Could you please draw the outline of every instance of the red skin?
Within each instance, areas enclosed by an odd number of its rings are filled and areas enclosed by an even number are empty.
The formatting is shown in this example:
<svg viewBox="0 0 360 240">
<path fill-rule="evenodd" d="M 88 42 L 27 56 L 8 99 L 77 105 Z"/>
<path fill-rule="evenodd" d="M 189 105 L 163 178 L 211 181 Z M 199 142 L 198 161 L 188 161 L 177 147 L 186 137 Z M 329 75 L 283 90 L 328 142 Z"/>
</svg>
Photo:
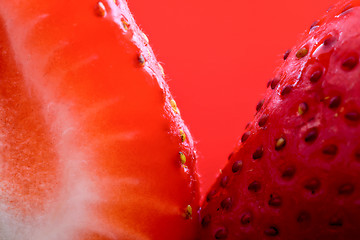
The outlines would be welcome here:
<svg viewBox="0 0 360 240">
<path fill-rule="evenodd" d="M 0 231 L 0 239 L 45 239 L 49 240 L 78 239 L 106 240 L 111 239 L 195 239 L 199 196 L 197 175 L 195 169 L 195 155 L 192 138 L 182 120 L 177 109 L 171 106 L 172 98 L 153 53 L 146 40 L 132 18 L 125 2 L 102 1 L 102 5 L 95 0 L 66 1 L 4 0 L 0 11 L 1 56 L 0 83 L 1 103 L 0 107 L 1 163 L 1 211 L 0 218 L 6 231 Z M 189 204 L 192 208 L 193 216 L 187 220 L 184 215 Z M 186 163 L 181 165 L 180 152 L 186 156 Z M 184 131 L 187 139 L 182 140 L 180 129 Z"/>
<path fill-rule="evenodd" d="M 313 28 L 291 52 L 277 72 L 266 93 L 264 103 L 247 129 L 244 136 L 234 151 L 227 165 L 212 188 L 201 210 L 202 226 L 201 239 L 241 239 L 248 240 L 267 239 L 298 240 L 342 239 L 347 240 L 360 239 L 360 175 L 360 65 L 358 61 L 360 54 L 360 7 L 355 7 L 341 14 L 347 4 L 339 4 L 328 13 L 319 22 L 319 28 Z M 235 173 L 231 170 L 237 161 L 242 161 L 242 168 Z M 360 1 L 352 1 L 352 6 L 360 6 Z M 281 138 L 285 139 L 285 143 L 277 142 Z M 305 47 L 309 53 L 300 50 Z M 321 70 L 322 75 L 315 72 Z"/>
</svg>

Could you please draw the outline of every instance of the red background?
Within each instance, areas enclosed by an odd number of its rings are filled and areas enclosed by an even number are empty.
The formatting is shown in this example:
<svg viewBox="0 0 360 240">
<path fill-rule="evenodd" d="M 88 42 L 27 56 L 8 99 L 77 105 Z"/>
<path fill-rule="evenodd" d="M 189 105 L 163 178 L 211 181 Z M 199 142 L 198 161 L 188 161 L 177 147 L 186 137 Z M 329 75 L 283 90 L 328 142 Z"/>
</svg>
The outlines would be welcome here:
<svg viewBox="0 0 360 240">
<path fill-rule="evenodd" d="M 128 0 L 129 6 L 138 24 L 148 36 L 152 47 L 159 61 L 163 64 L 169 85 L 180 109 L 183 118 L 187 124 L 196 142 L 199 155 L 199 168 L 203 194 L 208 190 L 219 171 L 227 161 L 227 157 L 239 139 L 247 122 L 251 120 L 257 103 L 265 90 L 265 85 L 277 66 L 282 60 L 283 53 L 294 45 L 301 34 L 337 0 L 313 0 L 293 1 L 289 0 L 257 1 L 228 0 L 224 1 L 200 0 Z"/>
</svg>

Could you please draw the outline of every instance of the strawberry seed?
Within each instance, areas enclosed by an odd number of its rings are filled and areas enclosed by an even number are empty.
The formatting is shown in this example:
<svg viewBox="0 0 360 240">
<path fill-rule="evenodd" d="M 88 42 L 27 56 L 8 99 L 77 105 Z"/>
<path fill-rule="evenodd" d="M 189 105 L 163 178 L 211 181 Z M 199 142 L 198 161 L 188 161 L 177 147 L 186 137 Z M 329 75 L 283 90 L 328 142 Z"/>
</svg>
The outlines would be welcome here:
<svg viewBox="0 0 360 240">
<path fill-rule="evenodd" d="M 253 181 L 253 182 L 249 184 L 248 189 L 249 191 L 257 193 L 255 192 L 257 192 L 261 189 L 261 185 L 260 182 L 256 181 Z"/>
<path fill-rule="evenodd" d="M 235 173 L 241 170 L 243 166 L 243 162 L 240 160 L 241 161 L 237 161 L 233 163 L 232 168 L 232 172 Z"/>
<path fill-rule="evenodd" d="M 275 150 L 278 151 L 284 148 L 286 144 L 286 142 L 285 138 L 282 137 L 278 139 L 277 138 L 275 146 Z"/>
<path fill-rule="evenodd" d="M 329 102 L 329 108 L 334 109 L 339 107 L 341 103 L 341 97 L 339 96 L 335 96 L 331 98 Z"/>
<path fill-rule="evenodd" d="M 222 209 L 227 210 L 229 210 L 232 206 L 232 199 L 229 197 L 225 198 L 225 199 L 221 201 L 220 205 Z"/>
<path fill-rule="evenodd" d="M 251 134 L 251 133 L 252 132 L 248 131 L 244 133 L 241 138 L 241 142 L 243 142 L 243 143 L 248 139 Z"/>
<path fill-rule="evenodd" d="M 358 63 L 358 57 L 352 56 L 351 56 L 344 60 L 344 63 L 343 61 L 342 66 L 343 70 L 348 71 L 350 71 L 355 68 Z"/>
<path fill-rule="evenodd" d="M 281 197 L 277 194 L 271 194 L 270 196 L 270 200 L 268 202 L 269 206 L 276 207 L 278 207 L 282 205 L 282 201 Z"/>
<path fill-rule="evenodd" d="M 325 146 L 322 151 L 323 154 L 330 156 L 334 156 L 336 155 L 338 151 L 338 147 L 336 145 L 332 144 Z"/>
<path fill-rule="evenodd" d="M 296 54 L 296 56 L 299 60 L 300 59 L 306 56 L 308 53 L 309 52 L 307 48 L 304 47 L 304 48 L 299 49 Z"/>
<path fill-rule="evenodd" d="M 284 54 L 283 59 L 286 60 L 291 52 L 291 49 L 288 49 Z"/>
<path fill-rule="evenodd" d="M 259 147 L 255 150 L 255 151 L 252 156 L 254 160 L 259 159 L 263 156 L 263 147 L 261 146 Z"/>
<path fill-rule="evenodd" d="M 207 227 L 211 222 L 211 216 L 212 215 L 209 214 L 205 215 L 202 219 L 201 224 L 203 228 Z"/>
<path fill-rule="evenodd" d="M 322 75 L 323 75 L 323 71 L 319 69 L 315 71 L 314 70 L 314 74 L 313 72 L 310 78 L 310 82 L 314 83 L 318 82 Z"/>
<path fill-rule="evenodd" d="M 259 101 L 256 107 L 256 111 L 259 112 L 261 109 L 264 103 L 264 99 L 263 99 Z"/>
<path fill-rule="evenodd" d="M 272 226 L 270 227 L 264 231 L 264 233 L 265 235 L 273 237 L 273 236 L 277 236 L 279 233 L 278 229 L 274 226 Z"/>
<path fill-rule="evenodd" d="M 314 129 L 310 129 L 306 134 L 304 140 L 306 141 L 304 142 L 310 143 L 314 142 L 317 138 L 318 136 L 318 132 L 316 128 L 312 128 Z"/>
<path fill-rule="evenodd" d="M 250 223 L 252 219 L 251 214 L 248 212 L 247 212 L 243 214 L 241 218 L 241 223 L 244 225 L 246 225 Z"/>
<path fill-rule="evenodd" d="M 264 127 L 268 119 L 268 115 L 266 114 L 265 114 L 261 116 L 258 122 L 259 127 Z"/>
<path fill-rule="evenodd" d="M 354 191 L 355 188 L 353 184 L 348 183 L 346 184 L 341 185 L 338 191 L 339 195 L 351 195 Z"/>
<path fill-rule="evenodd" d="M 308 106 L 307 103 L 303 102 L 304 103 L 300 103 L 298 107 L 298 114 L 301 115 L 305 114 L 308 110 Z"/>
<path fill-rule="evenodd" d="M 224 228 L 222 228 L 218 230 L 215 234 L 215 239 L 226 239 L 228 235 L 227 230 Z"/>
<path fill-rule="evenodd" d="M 298 216 L 297 218 L 297 222 L 301 223 L 310 221 L 311 217 L 309 213 L 305 211 L 301 211 Z"/>
</svg>

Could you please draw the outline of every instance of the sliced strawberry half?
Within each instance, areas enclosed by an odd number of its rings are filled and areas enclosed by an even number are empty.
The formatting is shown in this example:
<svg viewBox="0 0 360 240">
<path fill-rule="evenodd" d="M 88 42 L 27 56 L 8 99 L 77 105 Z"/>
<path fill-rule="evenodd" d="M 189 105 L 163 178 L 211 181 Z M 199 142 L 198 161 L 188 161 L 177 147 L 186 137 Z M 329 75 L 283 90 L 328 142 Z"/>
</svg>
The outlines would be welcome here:
<svg viewBox="0 0 360 240">
<path fill-rule="evenodd" d="M 0 11 L 0 140 L 0 172 L 0 238 L 41 240 L 100 239 L 142 240 L 149 239 L 195 239 L 199 196 L 195 160 L 196 156 L 191 135 L 181 119 L 178 109 L 165 82 L 162 68 L 155 58 L 146 37 L 137 26 L 124 1 L 86 0 L 74 1 L 2 0 Z"/>
<path fill-rule="evenodd" d="M 338 239 L 351 240 L 360 239 L 360 106 L 360 1 L 349 1 L 331 8 L 325 16 L 313 24 L 309 32 L 305 34 L 299 44 L 284 55 L 284 62 L 268 85 L 268 89 L 263 100 L 259 102 L 254 120 L 248 125 L 237 146 L 229 158 L 229 162 L 208 194 L 201 211 L 202 239 L 241 239 L 246 240 L 265 239 L 300 240 Z"/>
</svg>

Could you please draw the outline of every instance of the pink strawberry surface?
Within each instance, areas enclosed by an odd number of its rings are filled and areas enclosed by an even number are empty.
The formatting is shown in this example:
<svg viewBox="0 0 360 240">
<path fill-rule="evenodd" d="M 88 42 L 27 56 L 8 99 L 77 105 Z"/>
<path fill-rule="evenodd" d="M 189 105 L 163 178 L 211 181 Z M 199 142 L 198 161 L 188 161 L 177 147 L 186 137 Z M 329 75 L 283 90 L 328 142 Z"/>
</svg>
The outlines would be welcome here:
<svg viewBox="0 0 360 240">
<path fill-rule="evenodd" d="M 230 156 L 229 161 L 208 194 L 201 211 L 201 231 L 202 239 L 241 239 L 245 240 L 262 239 L 302 240 L 337 239 L 355 240 L 360 238 L 360 108 L 360 67 L 358 63 L 360 54 L 360 1 L 347 1 L 329 9 L 323 17 L 314 23 L 298 44 L 284 54 L 284 61 L 273 78 L 267 84 L 268 89 L 264 97 L 256 107 L 257 112 L 254 119 L 247 127 L 238 145 Z"/>
</svg>

